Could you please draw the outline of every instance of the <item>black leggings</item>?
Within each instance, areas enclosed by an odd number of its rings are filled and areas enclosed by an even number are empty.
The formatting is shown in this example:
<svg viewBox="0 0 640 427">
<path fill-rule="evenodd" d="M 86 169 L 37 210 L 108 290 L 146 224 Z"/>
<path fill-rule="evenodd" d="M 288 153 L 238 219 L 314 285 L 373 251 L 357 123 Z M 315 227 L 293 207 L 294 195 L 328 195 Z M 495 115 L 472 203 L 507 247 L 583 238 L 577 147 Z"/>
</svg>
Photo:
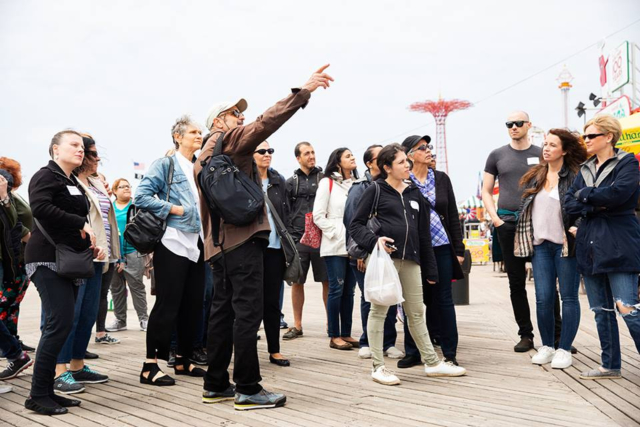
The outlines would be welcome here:
<svg viewBox="0 0 640 427">
<path fill-rule="evenodd" d="M 40 266 L 31 277 L 39 293 L 41 300 L 41 309 L 45 314 L 41 337 L 37 348 L 31 390 L 31 397 L 42 397 L 54 395 L 54 382 L 57 357 L 64 345 L 73 325 L 75 301 L 78 293 L 78 286 L 74 285 L 72 280 L 63 278 L 48 268 Z"/>
<path fill-rule="evenodd" d="M 280 304 L 280 293 L 285 271 L 285 257 L 282 249 L 273 249 L 269 248 L 265 250 L 264 261 L 264 272 L 263 279 L 264 283 L 263 314 L 263 321 L 268 347 L 268 353 L 273 354 L 280 352 L 280 319 L 281 315 Z"/>
<path fill-rule="evenodd" d="M 192 356 L 194 337 L 202 313 L 204 290 L 204 268 L 202 244 L 199 240 L 200 257 L 197 263 L 192 262 L 188 258 L 176 255 L 168 249 L 161 243 L 155 248 L 153 261 L 156 283 L 156 300 L 148 321 L 147 340 L 147 359 L 157 359 L 168 360 L 172 332 L 175 326 L 178 338 L 178 349 L 177 354 L 188 359 Z"/>
<path fill-rule="evenodd" d="M 116 263 L 110 263 L 108 271 L 102 275 L 101 289 L 98 313 L 96 323 L 96 332 L 106 332 L 105 325 L 106 318 L 108 309 L 108 301 L 107 299 L 112 279 L 116 269 L 115 267 Z"/>
</svg>

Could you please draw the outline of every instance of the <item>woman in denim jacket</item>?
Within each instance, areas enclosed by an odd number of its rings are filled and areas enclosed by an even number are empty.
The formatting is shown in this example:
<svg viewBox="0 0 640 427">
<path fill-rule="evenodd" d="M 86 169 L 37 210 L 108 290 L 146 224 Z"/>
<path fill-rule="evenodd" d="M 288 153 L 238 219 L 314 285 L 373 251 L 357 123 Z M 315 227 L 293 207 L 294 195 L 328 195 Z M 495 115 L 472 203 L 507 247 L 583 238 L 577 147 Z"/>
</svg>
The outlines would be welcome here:
<svg viewBox="0 0 640 427">
<path fill-rule="evenodd" d="M 193 349 L 194 336 L 202 310 L 204 291 L 204 265 L 199 200 L 193 169 L 194 153 L 201 148 L 203 140 L 200 127 L 186 115 L 178 119 L 172 129 L 172 135 L 176 150 L 172 155 L 164 157 L 154 162 L 138 187 L 135 198 L 137 208 L 146 210 L 167 221 L 166 232 L 155 249 L 153 259 L 156 282 L 156 300 L 148 321 L 146 359 L 139 380 L 144 384 L 163 386 L 176 384 L 174 379 L 162 372 L 157 365 L 157 359 L 168 360 L 172 330 L 177 329 L 178 347 L 174 369 L 176 375 L 204 376 L 205 371 L 189 363 Z M 168 179 L 172 165 L 174 169 L 169 198 L 167 202 Z"/>
</svg>

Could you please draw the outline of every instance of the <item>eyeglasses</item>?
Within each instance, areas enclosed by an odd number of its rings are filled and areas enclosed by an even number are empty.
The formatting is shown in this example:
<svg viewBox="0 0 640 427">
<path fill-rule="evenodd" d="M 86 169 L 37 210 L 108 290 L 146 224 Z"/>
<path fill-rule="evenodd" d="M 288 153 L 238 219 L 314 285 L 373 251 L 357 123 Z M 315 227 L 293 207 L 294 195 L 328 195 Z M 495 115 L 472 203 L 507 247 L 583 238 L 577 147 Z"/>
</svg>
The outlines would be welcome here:
<svg viewBox="0 0 640 427">
<path fill-rule="evenodd" d="M 430 144 L 423 144 L 411 150 L 410 153 L 412 153 L 416 151 L 422 151 L 433 150 L 433 146 Z"/>
<path fill-rule="evenodd" d="M 528 121 L 521 120 L 519 121 L 509 121 L 505 123 L 506 127 L 509 129 L 511 129 L 512 128 L 514 124 L 519 128 L 520 128 L 526 123 L 528 123 Z"/>
<path fill-rule="evenodd" d="M 604 136 L 606 134 L 600 133 L 596 134 L 586 134 L 582 136 L 584 140 L 588 140 L 586 139 L 592 140 L 600 136 Z"/>
<path fill-rule="evenodd" d="M 255 151 L 254 153 L 257 153 L 264 156 L 265 155 L 268 153 L 270 155 L 272 155 L 275 151 L 275 149 L 274 148 L 270 148 L 268 149 L 260 149 Z"/>
<path fill-rule="evenodd" d="M 131 189 L 131 186 L 129 185 L 121 185 L 123 186 L 118 186 L 117 189 Z"/>
</svg>

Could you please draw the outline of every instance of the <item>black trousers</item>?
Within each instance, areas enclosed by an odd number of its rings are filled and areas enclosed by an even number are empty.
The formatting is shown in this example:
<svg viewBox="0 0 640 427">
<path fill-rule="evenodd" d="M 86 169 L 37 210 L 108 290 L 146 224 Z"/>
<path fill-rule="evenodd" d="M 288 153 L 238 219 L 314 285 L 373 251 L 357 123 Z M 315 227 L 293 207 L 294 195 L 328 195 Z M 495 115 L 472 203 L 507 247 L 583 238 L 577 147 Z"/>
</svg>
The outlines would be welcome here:
<svg viewBox="0 0 640 427">
<path fill-rule="evenodd" d="M 168 360 L 172 332 L 175 326 L 178 338 L 178 345 L 177 354 L 188 359 L 192 356 L 194 338 L 202 310 L 204 290 L 204 265 L 202 244 L 200 240 L 198 245 L 201 251 L 200 257 L 197 263 L 192 262 L 188 258 L 176 255 L 168 249 L 161 243 L 155 248 L 153 260 L 156 284 L 156 301 L 149 317 L 147 333 L 147 351 L 146 358 L 151 359 L 156 358 L 164 360 Z"/>
<path fill-rule="evenodd" d="M 505 268 L 509 281 L 511 302 L 514 313 L 515 319 L 519 327 L 518 334 L 522 337 L 534 338 L 533 328 L 526 289 L 526 258 L 515 257 L 514 252 L 514 243 L 516 226 L 514 222 L 506 222 L 496 229 L 504 260 Z M 555 329 L 556 341 L 560 340 L 561 322 L 560 303 L 558 291 L 556 289 L 555 308 L 554 306 L 555 318 Z"/>
<path fill-rule="evenodd" d="M 230 386 L 228 369 L 233 352 L 234 355 L 234 371 L 233 378 L 238 393 L 253 395 L 263 390 L 260 384 L 261 379 L 257 350 L 256 335 L 263 316 L 263 265 L 267 241 L 260 238 L 254 238 L 225 254 L 224 261 L 226 268 L 226 279 L 224 275 L 223 262 L 221 258 L 215 261 L 213 270 L 214 280 L 214 287 L 207 341 L 208 369 L 204 383 L 204 389 L 210 391 L 224 391 Z"/>
<path fill-rule="evenodd" d="M 264 288 L 263 321 L 268 347 L 268 352 L 272 354 L 280 352 L 280 318 L 281 314 L 280 305 L 280 292 L 284 277 L 286 267 L 286 263 L 284 253 L 282 249 L 276 249 L 266 248 L 264 258 Z"/>
<path fill-rule="evenodd" d="M 36 352 L 37 356 L 35 361 L 31 391 L 31 397 L 41 397 L 54 395 L 54 382 L 57 357 L 64 345 L 73 326 L 75 302 L 78 292 L 78 286 L 74 285 L 72 280 L 63 278 L 48 268 L 40 266 L 31 277 L 39 293 L 41 300 L 41 309 L 44 314 L 44 324 L 42 328 L 42 334 Z"/>
<path fill-rule="evenodd" d="M 101 289 L 98 313 L 96 323 L 96 332 L 106 332 L 105 325 L 106 318 L 108 310 L 108 294 L 113 276 L 116 270 L 115 263 L 110 263 L 108 271 L 102 275 Z"/>
</svg>

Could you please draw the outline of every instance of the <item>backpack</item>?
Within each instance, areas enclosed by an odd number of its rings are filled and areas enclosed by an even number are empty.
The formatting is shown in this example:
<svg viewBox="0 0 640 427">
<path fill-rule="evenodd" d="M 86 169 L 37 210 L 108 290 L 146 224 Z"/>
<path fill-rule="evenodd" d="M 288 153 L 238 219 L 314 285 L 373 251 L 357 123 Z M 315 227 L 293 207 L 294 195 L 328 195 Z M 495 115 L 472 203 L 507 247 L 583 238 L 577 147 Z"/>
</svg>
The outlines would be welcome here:
<svg viewBox="0 0 640 427">
<path fill-rule="evenodd" d="M 220 220 L 236 226 L 245 226 L 251 224 L 264 210 L 264 195 L 261 186 L 236 166 L 230 156 L 222 154 L 224 133 L 222 133 L 216 143 L 212 156 L 200 162 L 203 167 L 198 177 L 201 190 L 207 202 L 212 218 L 214 246 L 220 246 L 219 237 Z"/>
</svg>

